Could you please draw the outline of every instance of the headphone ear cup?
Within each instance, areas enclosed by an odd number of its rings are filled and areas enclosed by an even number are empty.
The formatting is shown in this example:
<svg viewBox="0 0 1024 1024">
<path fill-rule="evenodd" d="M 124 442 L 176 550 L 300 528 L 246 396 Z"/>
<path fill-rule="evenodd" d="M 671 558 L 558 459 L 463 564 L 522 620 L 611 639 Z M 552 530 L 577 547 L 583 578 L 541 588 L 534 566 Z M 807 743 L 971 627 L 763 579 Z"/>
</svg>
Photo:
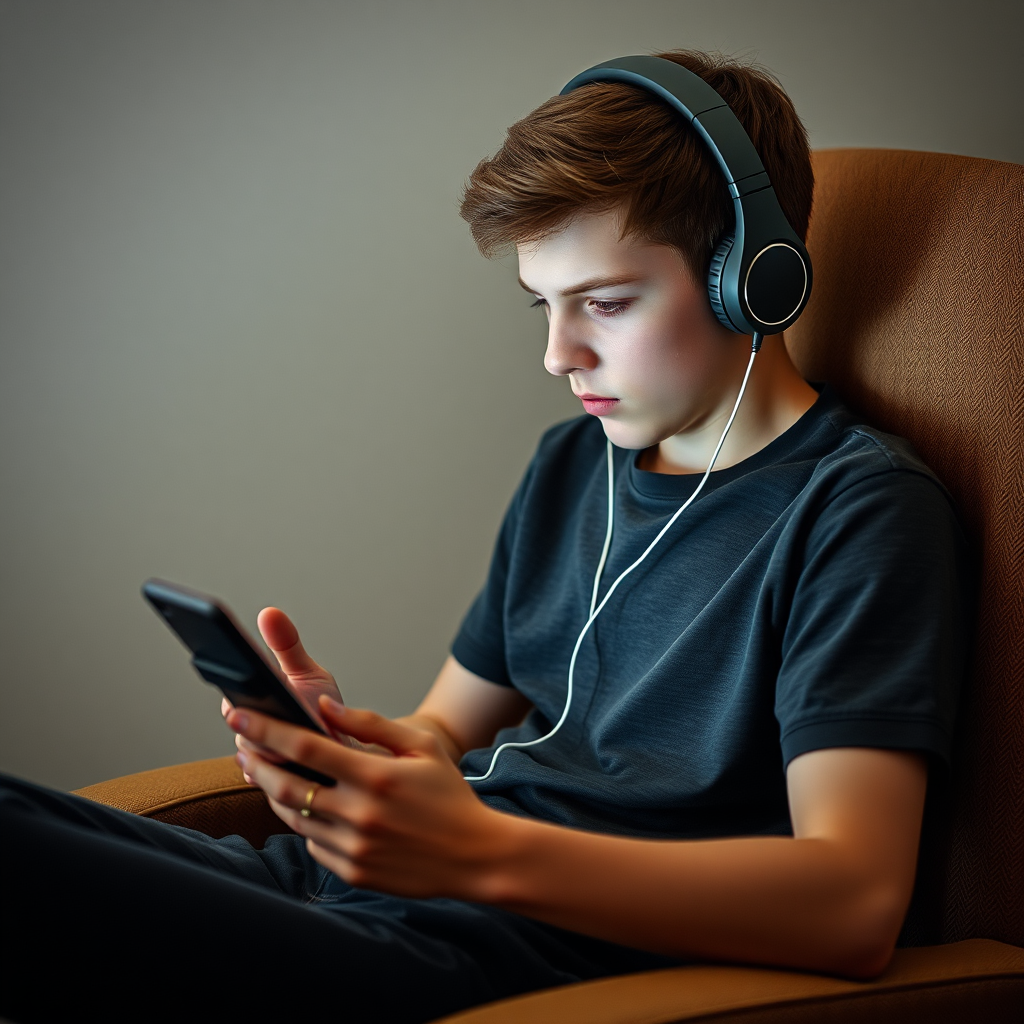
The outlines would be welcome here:
<svg viewBox="0 0 1024 1024">
<path fill-rule="evenodd" d="M 735 238 L 734 233 L 728 232 L 720 240 L 712 256 L 709 267 L 707 285 L 709 298 L 712 309 L 720 323 L 732 331 L 736 331 L 736 327 L 731 322 L 726 311 L 722 293 L 722 277 L 725 264 L 733 246 Z"/>
</svg>

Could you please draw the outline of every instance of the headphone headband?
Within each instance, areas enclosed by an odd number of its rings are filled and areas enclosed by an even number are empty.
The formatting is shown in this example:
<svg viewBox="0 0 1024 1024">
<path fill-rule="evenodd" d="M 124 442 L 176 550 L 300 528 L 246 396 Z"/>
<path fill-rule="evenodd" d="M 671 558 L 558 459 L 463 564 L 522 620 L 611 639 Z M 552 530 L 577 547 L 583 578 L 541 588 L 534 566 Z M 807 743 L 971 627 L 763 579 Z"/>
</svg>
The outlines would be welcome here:
<svg viewBox="0 0 1024 1024">
<path fill-rule="evenodd" d="M 671 60 L 637 54 L 605 62 L 579 73 L 560 91 L 563 95 L 591 82 L 617 82 L 638 86 L 656 95 L 682 114 L 708 145 L 724 176 L 734 205 L 735 229 L 720 241 L 711 261 L 708 284 L 709 298 L 719 320 L 731 330 L 744 334 L 779 334 L 796 320 L 809 298 L 812 278 L 810 258 L 804 245 L 784 215 L 761 159 L 745 130 L 722 96 L 699 76 Z"/>
</svg>

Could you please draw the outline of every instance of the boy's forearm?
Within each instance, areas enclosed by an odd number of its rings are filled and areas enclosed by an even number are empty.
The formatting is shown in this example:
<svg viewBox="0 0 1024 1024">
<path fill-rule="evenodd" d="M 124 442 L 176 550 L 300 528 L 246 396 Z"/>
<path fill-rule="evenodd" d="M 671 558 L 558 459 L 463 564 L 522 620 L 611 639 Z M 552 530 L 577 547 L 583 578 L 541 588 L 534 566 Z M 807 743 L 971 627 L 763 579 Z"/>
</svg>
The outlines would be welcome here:
<svg viewBox="0 0 1024 1024">
<path fill-rule="evenodd" d="M 579 832 L 531 820 L 503 816 L 503 854 L 483 875 L 482 897 L 515 912 L 611 941 L 682 958 L 724 959 L 789 966 L 865 978 L 881 972 L 890 957 L 906 902 L 836 844 L 827 840 L 763 837 L 684 842 L 641 840 Z"/>
</svg>

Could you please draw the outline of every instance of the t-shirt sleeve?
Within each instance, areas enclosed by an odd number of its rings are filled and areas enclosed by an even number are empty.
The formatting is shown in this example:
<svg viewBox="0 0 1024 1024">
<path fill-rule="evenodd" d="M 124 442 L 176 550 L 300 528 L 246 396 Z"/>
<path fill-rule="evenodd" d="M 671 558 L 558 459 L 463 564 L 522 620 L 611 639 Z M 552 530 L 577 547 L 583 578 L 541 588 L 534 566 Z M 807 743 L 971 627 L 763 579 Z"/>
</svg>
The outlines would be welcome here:
<svg viewBox="0 0 1024 1024">
<path fill-rule="evenodd" d="M 513 686 L 507 669 L 504 620 L 505 598 L 509 567 L 519 521 L 523 495 L 531 475 L 532 465 L 513 497 L 507 510 L 495 545 L 486 582 L 467 612 L 452 644 L 451 653 L 464 668 L 489 681 L 506 686 Z"/>
<path fill-rule="evenodd" d="M 859 746 L 929 752 L 948 762 L 955 710 L 966 662 L 971 611 L 971 575 L 965 542 L 947 495 L 934 479 L 918 471 L 894 469 L 859 479 L 833 498 L 808 532 L 804 564 L 794 590 L 783 637 L 775 704 L 785 763 L 812 749 Z"/>
</svg>

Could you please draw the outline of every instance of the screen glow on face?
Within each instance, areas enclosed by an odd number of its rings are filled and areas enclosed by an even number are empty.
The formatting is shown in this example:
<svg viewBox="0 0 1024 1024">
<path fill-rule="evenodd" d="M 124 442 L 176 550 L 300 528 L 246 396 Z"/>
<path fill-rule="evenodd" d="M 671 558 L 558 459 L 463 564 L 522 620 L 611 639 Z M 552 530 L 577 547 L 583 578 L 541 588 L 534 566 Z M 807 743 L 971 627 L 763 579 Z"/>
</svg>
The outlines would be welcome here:
<svg viewBox="0 0 1024 1024">
<path fill-rule="evenodd" d="M 616 446 L 633 449 L 650 447 L 674 435 L 702 429 L 718 419 L 721 407 L 735 397 L 737 367 L 749 354 L 745 345 L 736 345 L 737 336 L 720 325 L 711 310 L 705 287 L 697 282 L 677 250 L 665 245 L 620 238 L 620 216 L 614 212 L 582 216 L 541 240 L 519 246 L 520 282 L 548 316 L 548 339 L 544 362 L 550 373 L 566 377 L 587 412 L 600 417 L 607 436 Z"/>
</svg>

